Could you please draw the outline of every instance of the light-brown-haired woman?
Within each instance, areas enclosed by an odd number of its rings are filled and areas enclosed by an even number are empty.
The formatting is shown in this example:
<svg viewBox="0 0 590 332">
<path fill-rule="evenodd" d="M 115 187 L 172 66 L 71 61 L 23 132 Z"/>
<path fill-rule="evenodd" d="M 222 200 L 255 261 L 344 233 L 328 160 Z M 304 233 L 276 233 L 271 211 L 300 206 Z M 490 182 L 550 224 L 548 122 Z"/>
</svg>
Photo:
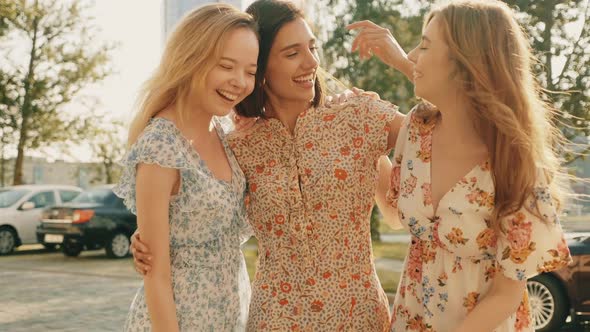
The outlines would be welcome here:
<svg viewBox="0 0 590 332">
<path fill-rule="evenodd" d="M 434 8 L 426 18 L 421 43 L 406 56 L 387 30 L 368 22 L 355 23 L 351 28 L 361 30 L 354 44 L 364 56 L 376 55 L 389 64 L 405 72 L 412 71 L 416 95 L 432 103 L 419 105 L 406 117 L 396 144 L 388 198 L 391 207 L 386 212 L 389 218 L 409 229 L 412 240 L 394 305 L 391 331 L 533 331 L 525 280 L 541 272 L 550 271 L 567 265 L 571 258 L 557 217 L 561 197 L 559 187 L 560 170 L 556 150 L 556 130 L 550 121 L 551 111 L 542 100 L 531 70 L 531 51 L 526 38 L 511 9 L 500 1 L 449 1 Z"/>
</svg>

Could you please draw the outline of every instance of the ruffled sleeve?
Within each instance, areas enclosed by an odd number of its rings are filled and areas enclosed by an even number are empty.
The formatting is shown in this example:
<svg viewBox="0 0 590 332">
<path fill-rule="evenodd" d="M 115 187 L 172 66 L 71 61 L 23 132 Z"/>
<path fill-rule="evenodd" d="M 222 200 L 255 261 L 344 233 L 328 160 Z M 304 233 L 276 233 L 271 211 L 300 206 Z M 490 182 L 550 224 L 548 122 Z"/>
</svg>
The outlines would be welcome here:
<svg viewBox="0 0 590 332">
<path fill-rule="evenodd" d="M 498 236 L 497 260 L 504 275 L 515 280 L 524 280 L 540 273 L 552 271 L 566 266 L 571 262 L 571 258 L 549 189 L 543 175 L 537 174 L 538 179 L 533 194 L 526 201 L 520 210 L 506 217 L 501 220 L 501 230 Z M 536 205 L 542 218 L 531 212 L 536 210 Z"/>
<path fill-rule="evenodd" d="M 364 130 L 366 134 L 366 141 L 371 142 L 375 158 L 388 153 L 388 141 L 390 130 L 389 124 L 395 119 L 397 113 L 398 107 L 391 103 L 386 101 L 373 99 L 367 96 L 357 96 L 361 107 L 359 107 L 363 117 Z"/>
<path fill-rule="evenodd" d="M 122 173 L 119 182 L 113 190 L 115 194 L 123 199 L 125 204 L 130 211 L 135 214 L 137 213 L 136 204 L 136 172 L 138 163 L 152 164 L 156 164 L 162 167 L 180 169 L 189 169 L 190 167 L 187 157 L 183 152 L 181 138 L 165 120 L 161 119 L 154 119 L 148 125 L 135 143 L 130 148 L 119 163 L 122 167 Z"/>
</svg>

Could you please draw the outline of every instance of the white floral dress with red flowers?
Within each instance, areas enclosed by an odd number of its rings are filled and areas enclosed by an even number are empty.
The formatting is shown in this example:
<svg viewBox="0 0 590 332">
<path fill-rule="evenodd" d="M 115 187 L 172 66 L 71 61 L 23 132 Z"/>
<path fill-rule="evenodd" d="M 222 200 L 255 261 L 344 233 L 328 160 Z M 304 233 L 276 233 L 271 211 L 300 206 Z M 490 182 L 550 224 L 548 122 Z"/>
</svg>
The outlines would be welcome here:
<svg viewBox="0 0 590 332">
<path fill-rule="evenodd" d="M 494 205 L 494 185 L 488 161 L 475 166 L 443 196 L 435 214 L 431 196 L 431 176 L 430 172 L 432 131 L 435 125 L 426 123 L 412 111 L 404 121 L 396 145 L 388 201 L 393 206 L 398 208 L 401 222 L 411 233 L 412 239 L 395 300 L 392 317 L 391 331 L 429 331 L 442 332 L 453 331 L 465 317 L 489 291 L 494 274 L 501 273 L 515 280 L 524 280 L 541 272 L 554 270 L 567 265 L 571 258 L 546 184 L 539 175 L 533 197 L 528 198 L 522 209 L 502 219 L 503 231 L 496 234 L 488 225 Z M 522 331 L 534 331 L 526 291 L 518 310 L 496 328 L 495 332 Z M 536 203 L 547 222 L 529 212 Z"/>
<path fill-rule="evenodd" d="M 299 115 L 293 135 L 276 119 L 259 120 L 249 131 L 231 133 L 228 139 L 248 182 L 247 212 L 258 241 L 259 257 L 248 321 L 247 331 L 343 331 L 382 332 L 388 330 L 390 320 L 388 302 L 377 276 L 372 255 L 369 217 L 373 206 L 376 181 L 376 163 L 379 157 L 387 153 L 389 126 L 395 115 L 396 107 L 389 103 L 360 96 L 340 106 L 313 108 Z"/>
</svg>

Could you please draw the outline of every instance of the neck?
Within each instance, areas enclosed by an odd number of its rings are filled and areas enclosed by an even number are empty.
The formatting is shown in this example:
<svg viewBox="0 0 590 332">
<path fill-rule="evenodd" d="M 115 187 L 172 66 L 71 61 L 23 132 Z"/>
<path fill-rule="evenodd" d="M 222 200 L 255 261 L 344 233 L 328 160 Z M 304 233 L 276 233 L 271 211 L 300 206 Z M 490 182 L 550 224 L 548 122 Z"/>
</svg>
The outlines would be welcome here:
<svg viewBox="0 0 590 332">
<path fill-rule="evenodd" d="M 441 114 L 441 119 L 439 125 L 437 125 L 439 133 L 444 137 L 452 138 L 453 141 L 461 142 L 472 141 L 475 139 L 479 139 L 479 137 L 469 112 L 472 112 L 470 104 L 466 98 L 455 95 L 441 100 L 436 105 Z"/>
<path fill-rule="evenodd" d="M 179 123 L 186 136 L 192 139 L 196 139 L 206 137 L 211 134 L 214 129 L 212 118 L 212 114 L 205 111 L 197 105 L 189 104 L 185 106 L 190 110 L 179 122 Z"/>
<path fill-rule="evenodd" d="M 297 120 L 299 115 L 310 107 L 310 102 L 305 102 L 298 100 L 296 101 L 282 100 L 273 96 L 269 94 L 269 100 L 266 106 L 267 114 L 269 117 L 278 119 L 284 126 L 288 128 L 289 132 L 293 133 Z"/>
</svg>

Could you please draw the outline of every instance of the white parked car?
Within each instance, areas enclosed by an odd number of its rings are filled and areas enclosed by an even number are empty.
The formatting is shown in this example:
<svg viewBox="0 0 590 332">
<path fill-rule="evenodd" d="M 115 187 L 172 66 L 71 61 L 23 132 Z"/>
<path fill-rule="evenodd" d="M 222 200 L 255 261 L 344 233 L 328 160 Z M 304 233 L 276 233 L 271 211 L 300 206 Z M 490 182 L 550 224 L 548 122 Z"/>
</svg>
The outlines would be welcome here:
<svg viewBox="0 0 590 332">
<path fill-rule="evenodd" d="M 45 208 L 70 201 L 81 193 L 82 189 L 74 186 L 58 185 L 19 185 L 0 188 L 0 255 L 4 255 L 10 253 L 17 247 L 23 244 L 28 244 L 37 243 L 36 228 L 40 222 L 42 212 Z"/>
</svg>

